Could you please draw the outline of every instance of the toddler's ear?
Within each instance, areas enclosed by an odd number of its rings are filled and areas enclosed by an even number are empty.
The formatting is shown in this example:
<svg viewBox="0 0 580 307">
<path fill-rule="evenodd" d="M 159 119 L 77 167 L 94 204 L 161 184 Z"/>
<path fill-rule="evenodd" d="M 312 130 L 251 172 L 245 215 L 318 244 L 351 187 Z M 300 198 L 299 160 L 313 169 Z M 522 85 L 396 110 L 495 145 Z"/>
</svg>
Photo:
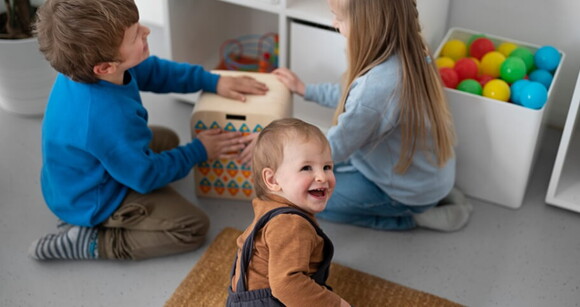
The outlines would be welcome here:
<svg viewBox="0 0 580 307">
<path fill-rule="evenodd" d="M 264 168 L 262 171 L 262 179 L 269 190 L 273 192 L 279 192 L 281 189 L 280 185 L 278 184 L 276 179 L 275 178 L 275 173 L 272 169 L 268 168 Z"/>
</svg>

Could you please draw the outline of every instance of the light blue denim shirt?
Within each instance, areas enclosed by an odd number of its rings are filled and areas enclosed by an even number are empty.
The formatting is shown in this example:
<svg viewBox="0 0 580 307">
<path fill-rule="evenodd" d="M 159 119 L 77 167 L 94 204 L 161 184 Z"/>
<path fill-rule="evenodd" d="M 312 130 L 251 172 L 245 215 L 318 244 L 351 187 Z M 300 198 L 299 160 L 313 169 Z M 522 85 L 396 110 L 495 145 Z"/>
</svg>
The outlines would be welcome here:
<svg viewBox="0 0 580 307">
<path fill-rule="evenodd" d="M 373 182 L 392 198 L 407 205 L 423 205 L 437 202 L 448 194 L 454 185 L 455 175 L 455 158 L 451 159 L 441 168 L 437 166 L 434 155 L 420 150 L 416 151 L 411 165 L 403 175 L 393 171 L 400 157 L 402 133 L 398 120 L 400 108 L 399 89 L 401 78 L 400 58 L 393 56 L 353 82 L 345 106 L 345 112 L 338 117 L 338 124 L 328 130 L 327 136 L 331 146 L 333 158 L 336 163 L 349 162 L 367 178 Z M 340 98 L 341 92 L 339 84 L 324 83 L 306 85 L 305 99 L 316 102 L 321 105 L 336 108 Z"/>
</svg>

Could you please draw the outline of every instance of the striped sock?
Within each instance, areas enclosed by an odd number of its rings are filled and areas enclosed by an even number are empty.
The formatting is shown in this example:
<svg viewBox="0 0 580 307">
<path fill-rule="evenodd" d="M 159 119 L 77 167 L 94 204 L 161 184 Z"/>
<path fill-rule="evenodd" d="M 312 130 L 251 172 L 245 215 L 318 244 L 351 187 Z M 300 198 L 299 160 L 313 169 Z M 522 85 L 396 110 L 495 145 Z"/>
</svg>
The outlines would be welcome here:
<svg viewBox="0 0 580 307">
<path fill-rule="evenodd" d="M 29 249 L 29 256 L 35 260 L 72 259 L 94 259 L 98 258 L 97 240 L 98 236 L 98 229 L 94 227 L 91 228 L 87 227 L 73 226 L 67 230 L 56 234 L 49 234 L 39 239 L 32 243 Z"/>
</svg>

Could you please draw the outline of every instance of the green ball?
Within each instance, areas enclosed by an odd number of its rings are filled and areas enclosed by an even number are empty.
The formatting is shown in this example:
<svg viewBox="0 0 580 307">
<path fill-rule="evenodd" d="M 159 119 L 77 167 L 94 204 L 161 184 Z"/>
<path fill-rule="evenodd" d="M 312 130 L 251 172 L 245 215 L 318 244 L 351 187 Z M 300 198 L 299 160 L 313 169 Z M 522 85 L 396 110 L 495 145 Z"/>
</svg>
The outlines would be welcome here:
<svg viewBox="0 0 580 307">
<path fill-rule="evenodd" d="M 481 84 L 477 81 L 473 79 L 465 79 L 458 84 L 457 89 L 458 90 L 481 96 L 483 91 Z"/>
<path fill-rule="evenodd" d="M 503 80 L 511 84 L 516 81 L 524 78 L 527 72 L 526 65 L 521 57 L 514 56 L 510 56 L 503 62 L 500 68 L 500 75 Z"/>
<path fill-rule="evenodd" d="M 534 66 L 534 54 L 528 49 L 524 47 L 518 47 L 512 51 L 509 55 L 511 57 L 517 57 L 521 58 L 524 62 L 526 67 L 526 72 L 530 72 Z"/>
</svg>

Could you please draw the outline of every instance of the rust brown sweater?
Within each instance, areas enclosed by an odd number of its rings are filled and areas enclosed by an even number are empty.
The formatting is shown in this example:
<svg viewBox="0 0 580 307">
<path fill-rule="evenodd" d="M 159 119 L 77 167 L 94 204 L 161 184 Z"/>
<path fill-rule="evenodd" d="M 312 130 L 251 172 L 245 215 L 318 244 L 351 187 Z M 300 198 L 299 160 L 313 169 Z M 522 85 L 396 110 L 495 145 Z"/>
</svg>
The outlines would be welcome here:
<svg viewBox="0 0 580 307">
<path fill-rule="evenodd" d="M 254 251 L 247 271 L 247 289 L 252 290 L 266 288 L 271 288 L 273 296 L 287 306 L 340 306 L 341 297 L 315 282 L 310 276 L 316 272 L 323 259 L 323 249 L 324 241 L 322 237 L 318 236 L 313 226 L 302 217 L 294 214 L 282 214 L 273 218 L 256 234 Z M 247 237 L 252 231 L 259 218 L 267 212 L 275 208 L 287 206 L 298 208 L 283 198 L 271 196 L 272 201 L 266 201 L 255 198 L 252 203 L 255 215 L 252 224 L 237 238 L 238 252 L 238 261 L 232 283 L 234 291 L 240 274 L 239 253 Z M 316 222 L 315 216 L 309 214 L 310 218 Z"/>
</svg>

